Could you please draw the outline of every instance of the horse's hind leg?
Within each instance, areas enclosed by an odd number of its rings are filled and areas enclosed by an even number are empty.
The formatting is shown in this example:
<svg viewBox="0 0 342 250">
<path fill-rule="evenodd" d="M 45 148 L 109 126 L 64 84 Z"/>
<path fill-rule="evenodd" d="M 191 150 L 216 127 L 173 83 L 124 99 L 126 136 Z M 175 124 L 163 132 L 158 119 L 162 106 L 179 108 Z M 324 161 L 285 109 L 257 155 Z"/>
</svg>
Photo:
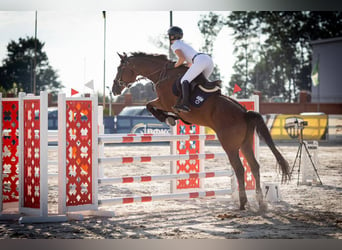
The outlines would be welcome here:
<svg viewBox="0 0 342 250">
<path fill-rule="evenodd" d="M 244 168 L 241 162 L 239 155 L 239 151 L 238 149 L 234 150 L 229 150 L 225 149 L 226 152 L 228 156 L 230 162 L 235 172 L 239 186 L 239 194 L 240 206 L 240 210 L 245 210 L 245 206 L 247 202 L 247 197 L 245 189 L 244 174 Z"/>
<path fill-rule="evenodd" d="M 256 197 L 259 204 L 259 209 L 261 210 L 265 210 L 266 208 L 266 204 L 263 200 L 263 196 L 260 183 L 260 167 L 255 157 L 252 145 L 253 141 L 253 136 L 251 140 L 246 140 L 242 146 L 241 145 L 241 150 L 245 157 L 251 169 L 251 170 L 256 182 Z"/>
</svg>

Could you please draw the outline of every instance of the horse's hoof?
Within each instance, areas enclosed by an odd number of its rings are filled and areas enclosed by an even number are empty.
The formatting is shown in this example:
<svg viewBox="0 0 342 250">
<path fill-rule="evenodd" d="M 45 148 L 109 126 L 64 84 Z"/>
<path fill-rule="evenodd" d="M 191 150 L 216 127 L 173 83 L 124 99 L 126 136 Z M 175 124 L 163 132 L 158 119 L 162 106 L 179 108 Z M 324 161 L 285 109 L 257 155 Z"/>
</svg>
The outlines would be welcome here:
<svg viewBox="0 0 342 250">
<path fill-rule="evenodd" d="M 166 118 L 165 123 L 170 126 L 175 126 L 176 124 L 176 122 L 174 118 L 170 116 Z"/>
<path fill-rule="evenodd" d="M 262 212 L 266 212 L 268 208 L 268 204 L 265 202 L 263 202 L 259 204 L 259 211 Z"/>
</svg>

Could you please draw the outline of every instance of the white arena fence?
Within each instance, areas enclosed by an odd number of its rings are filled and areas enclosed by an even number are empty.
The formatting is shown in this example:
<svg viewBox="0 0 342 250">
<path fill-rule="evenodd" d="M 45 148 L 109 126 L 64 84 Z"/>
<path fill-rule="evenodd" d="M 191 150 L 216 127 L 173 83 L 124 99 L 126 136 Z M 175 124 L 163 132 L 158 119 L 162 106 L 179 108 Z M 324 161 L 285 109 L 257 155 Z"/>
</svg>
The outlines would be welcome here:
<svg viewBox="0 0 342 250">
<path fill-rule="evenodd" d="M 18 148 L 17 153 L 3 144 L 3 136 L 0 142 L 2 163 L 8 164 L 3 159 L 14 157 L 9 152 L 13 152 L 18 155 L 18 179 L 16 180 L 18 195 L 17 212 L 5 213 L 8 197 L 15 195 L 5 193 L 15 185 L 9 184 L 6 178 L 11 167 L 7 165 L 1 166 L 1 184 L 4 190 L 1 194 L 1 211 L 0 219 L 7 219 L 11 217 L 20 218 L 21 223 L 65 221 L 73 214 L 76 218 L 83 218 L 77 214 L 82 214 L 86 211 L 90 214 L 98 214 L 101 206 L 139 202 L 147 202 L 161 200 L 196 198 L 232 194 L 232 189 L 214 190 L 204 190 L 201 179 L 228 176 L 233 177 L 233 172 L 229 170 L 214 171 L 204 172 L 203 160 L 226 157 L 225 153 L 203 153 L 204 140 L 217 140 L 216 135 L 203 135 L 204 128 L 199 128 L 203 134 L 173 135 L 109 135 L 99 134 L 103 128 L 100 117 L 98 119 L 98 112 L 97 97 L 83 98 L 71 97 L 66 99 L 65 94 L 60 94 L 58 100 L 58 134 L 48 136 L 47 123 L 47 92 L 41 92 L 40 96 L 27 95 L 20 93 L 18 104 L 19 122 L 18 128 L 14 133 L 19 139 L 18 143 L 13 145 Z M 98 185 L 139 182 L 151 182 L 154 181 L 171 181 L 170 194 L 154 194 L 146 196 L 118 197 L 100 200 L 98 192 Z M 105 163 L 129 164 L 136 162 L 151 162 L 154 161 L 171 161 L 173 165 L 171 173 L 166 175 L 151 175 L 116 177 L 104 177 L 101 166 Z M 130 143 L 165 142 L 170 141 L 170 155 L 157 156 L 111 157 L 103 157 L 103 146 L 107 143 Z M 58 214 L 48 214 L 48 165 L 55 165 L 58 163 L 58 181 Z M 175 161 L 198 160 L 200 166 L 197 172 L 175 174 L 177 171 Z M 177 154 L 180 149 L 176 148 L 179 141 L 184 147 L 184 141 L 190 142 L 190 146 L 194 147 L 194 141 L 200 141 L 200 153 L 194 154 Z M 197 189 L 184 189 L 177 187 L 177 180 L 184 179 L 198 179 L 199 185 Z M 58 161 L 47 161 L 48 150 L 55 150 L 58 148 Z M 58 141 L 58 146 L 48 147 L 48 141 Z M 14 101 L 7 98 L 2 99 L 0 94 L 0 101 L 5 102 Z M 3 132 L 2 121 L 0 127 Z M 232 187 L 236 186 L 233 181 Z"/>
</svg>

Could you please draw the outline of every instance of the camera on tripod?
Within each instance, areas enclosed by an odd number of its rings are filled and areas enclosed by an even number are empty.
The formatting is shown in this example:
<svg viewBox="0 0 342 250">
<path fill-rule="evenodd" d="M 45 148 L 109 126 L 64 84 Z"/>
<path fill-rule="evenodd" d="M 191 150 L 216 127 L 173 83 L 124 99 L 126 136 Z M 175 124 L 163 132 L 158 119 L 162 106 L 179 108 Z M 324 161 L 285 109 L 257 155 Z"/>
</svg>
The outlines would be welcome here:
<svg viewBox="0 0 342 250">
<path fill-rule="evenodd" d="M 285 129 L 290 137 L 293 139 L 300 138 L 301 134 L 302 135 L 304 128 L 305 127 L 308 125 L 308 122 L 296 117 L 290 117 L 286 119 L 285 124 Z"/>
<path fill-rule="evenodd" d="M 308 122 L 306 121 L 298 121 L 297 118 L 294 122 L 299 128 L 303 128 L 308 125 Z"/>
<path fill-rule="evenodd" d="M 322 181 L 321 181 L 316 168 L 313 161 L 312 160 L 311 155 L 307 147 L 303 137 L 303 130 L 307 125 L 308 127 L 308 122 L 301 119 L 297 119 L 296 117 L 291 117 L 286 120 L 286 123 L 285 128 L 292 139 L 293 138 L 298 138 L 299 140 L 299 145 L 292 169 L 290 173 L 291 176 L 297 161 L 298 158 L 299 160 L 298 173 L 298 178 L 297 185 L 299 185 L 299 177 L 302 153 L 302 148 L 303 146 L 309 158 L 318 178 L 321 185 L 322 185 Z"/>
</svg>

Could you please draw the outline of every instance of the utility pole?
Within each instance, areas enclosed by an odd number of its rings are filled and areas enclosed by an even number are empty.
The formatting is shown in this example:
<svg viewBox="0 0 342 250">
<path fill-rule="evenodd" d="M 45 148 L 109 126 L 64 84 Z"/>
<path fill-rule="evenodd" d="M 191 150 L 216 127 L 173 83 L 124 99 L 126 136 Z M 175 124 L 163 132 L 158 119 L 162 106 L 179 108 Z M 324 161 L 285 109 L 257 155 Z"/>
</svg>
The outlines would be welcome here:
<svg viewBox="0 0 342 250">
<path fill-rule="evenodd" d="M 105 78 L 106 62 L 106 11 L 102 11 L 103 16 L 104 20 L 104 58 L 103 75 L 103 110 L 105 110 Z"/>
</svg>

